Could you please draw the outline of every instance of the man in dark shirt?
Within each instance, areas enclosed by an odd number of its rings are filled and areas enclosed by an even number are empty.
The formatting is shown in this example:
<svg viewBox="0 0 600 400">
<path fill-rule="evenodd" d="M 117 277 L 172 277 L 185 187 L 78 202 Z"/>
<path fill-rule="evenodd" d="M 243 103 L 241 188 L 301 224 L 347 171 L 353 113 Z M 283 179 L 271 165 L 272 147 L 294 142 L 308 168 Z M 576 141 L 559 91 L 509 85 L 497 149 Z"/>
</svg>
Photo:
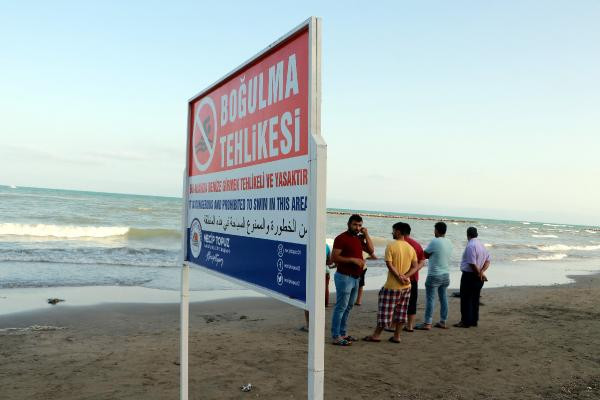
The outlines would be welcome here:
<svg viewBox="0 0 600 400">
<path fill-rule="evenodd" d="M 348 230 L 335 238 L 331 259 L 338 267 L 334 277 L 336 289 L 336 304 L 333 311 L 331 332 L 334 345 L 348 346 L 357 339 L 347 335 L 346 329 L 348 317 L 357 297 L 360 277 L 365 266 L 365 262 L 363 258 L 363 251 L 371 254 L 375 251 L 367 229 L 362 226 L 362 216 L 353 213 L 348 220 Z"/>
<path fill-rule="evenodd" d="M 418 267 L 416 272 L 410 277 L 411 283 L 411 293 L 407 312 L 408 316 L 407 324 L 404 328 L 405 331 L 411 332 L 414 330 L 416 317 L 418 294 L 418 283 L 419 275 L 418 271 L 423 268 L 425 261 L 425 255 L 422 246 L 416 241 L 410 237 L 411 228 L 409 224 L 406 229 L 408 234 L 404 236 L 404 240 L 410 244 L 414 249 L 417 255 Z"/>
</svg>

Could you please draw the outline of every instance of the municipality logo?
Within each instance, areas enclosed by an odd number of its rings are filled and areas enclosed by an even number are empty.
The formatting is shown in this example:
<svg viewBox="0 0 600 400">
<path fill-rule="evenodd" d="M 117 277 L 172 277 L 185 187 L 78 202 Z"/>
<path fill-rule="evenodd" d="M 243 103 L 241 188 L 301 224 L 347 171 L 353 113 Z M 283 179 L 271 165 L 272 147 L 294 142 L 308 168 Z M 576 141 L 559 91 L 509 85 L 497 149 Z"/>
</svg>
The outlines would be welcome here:
<svg viewBox="0 0 600 400">
<path fill-rule="evenodd" d="M 191 252 L 194 258 L 198 258 L 200 254 L 202 247 L 202 230 L 200 222 L 198 219 L 194 219 L 190 227 L 189 239 Z"/>
</svg>

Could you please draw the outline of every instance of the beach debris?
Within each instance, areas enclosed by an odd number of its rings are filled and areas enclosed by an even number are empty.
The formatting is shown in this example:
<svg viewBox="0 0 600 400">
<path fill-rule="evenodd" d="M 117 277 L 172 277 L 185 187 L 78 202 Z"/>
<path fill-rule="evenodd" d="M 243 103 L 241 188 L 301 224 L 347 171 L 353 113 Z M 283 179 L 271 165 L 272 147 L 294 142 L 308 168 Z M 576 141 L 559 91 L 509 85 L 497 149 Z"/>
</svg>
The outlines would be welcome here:
<svg viewBox="0 0 600 400">
<path fill-rule="evenodd" d="M 46 301 L 50 304 L 53 305 L 55 305 L 60 302 L 64 302 L 65 301 L 64 299 L 54 298 L 50 298 Z"/>
<path fill-rule="evenodd" d="M 25 334 L 33 332 L 41 332 L 54 331 L 66 329 L 65 327 L 61 327 L 41 325 L 32 325 L 32 326 L 21 328 L 6 328 L 0 329 L 0 334 L 13 335 Z"/>
<path fill-rule="evenodd" d="M 243 385 L 241 387 L 241 391 L 244 392 L 249 392 L 251 391 L 253 387 L 251 383 L 247 383 L 249 384 Z"/>
</svg>

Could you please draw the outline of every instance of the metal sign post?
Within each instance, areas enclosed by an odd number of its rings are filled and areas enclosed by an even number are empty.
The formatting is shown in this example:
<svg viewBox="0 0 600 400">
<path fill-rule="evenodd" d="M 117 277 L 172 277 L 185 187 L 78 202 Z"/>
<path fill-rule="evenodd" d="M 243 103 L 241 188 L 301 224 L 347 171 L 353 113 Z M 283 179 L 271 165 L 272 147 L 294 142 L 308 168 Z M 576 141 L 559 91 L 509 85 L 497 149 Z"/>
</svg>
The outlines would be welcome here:
<svg viewBox="0 0 600 400">
<path fill-rule="evenodd" d="M 189 267 L 196 268 L 309 311 L 310 315 L 308 373 L 308 399 L 322 399 L 324 376 L 324 331 L 325 249 L 326 145 L 320 134 L 321 67 L 321 19 L 311 17 L 294 29 L 189 101 L 186 147 L 186 168 L 184 176 L 183 259 L 181 298 L 181 400 L 188 400 L 188 367 Z"/>
</svg>

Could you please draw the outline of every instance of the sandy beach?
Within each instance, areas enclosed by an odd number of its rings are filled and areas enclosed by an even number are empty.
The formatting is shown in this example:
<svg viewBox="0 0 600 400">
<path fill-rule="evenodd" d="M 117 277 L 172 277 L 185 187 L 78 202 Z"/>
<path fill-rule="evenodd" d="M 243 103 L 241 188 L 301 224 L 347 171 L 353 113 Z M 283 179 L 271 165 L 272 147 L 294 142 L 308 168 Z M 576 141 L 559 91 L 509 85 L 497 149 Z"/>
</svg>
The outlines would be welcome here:
<svg viewBox="0 0 600 400">
<path fill-rule="evenodd" d="M 348 348 L 326 345 L 326 399 L 600 399 L 600 275 L 577 277 L 574 285 L 485 289 L 480 324 L 478 328 L 404 332 L 402 344 L 359 342 Z M 61 304 L 49 310 L 0 316 L 0 399 L 178 399 L 179 382 L 178 367 L 179 325 L 178 304 L 117 304 L 76 307 Z M 307 335 L 298 329 L 302 324 L 302 311 L 271 299 L 253 298 L 191 304 L 190 337 L 190 399 L 300 399 L 306 397 Z M 370 333 L 375 322 L 377 292 L 368 292 L 362 306 L 354 309 L 350 321 L 350 334 L 361 337 Z M 458 321 L 459 299 L 450 298 L 450 321 Z M 242 393 L 239 386 L 252 382 L 253 391 Z M 421 290 L 418 317 L 423 317 L 423 294 Z M 331 311 L 327 309 L 327 330 Z"/>
</svg>

